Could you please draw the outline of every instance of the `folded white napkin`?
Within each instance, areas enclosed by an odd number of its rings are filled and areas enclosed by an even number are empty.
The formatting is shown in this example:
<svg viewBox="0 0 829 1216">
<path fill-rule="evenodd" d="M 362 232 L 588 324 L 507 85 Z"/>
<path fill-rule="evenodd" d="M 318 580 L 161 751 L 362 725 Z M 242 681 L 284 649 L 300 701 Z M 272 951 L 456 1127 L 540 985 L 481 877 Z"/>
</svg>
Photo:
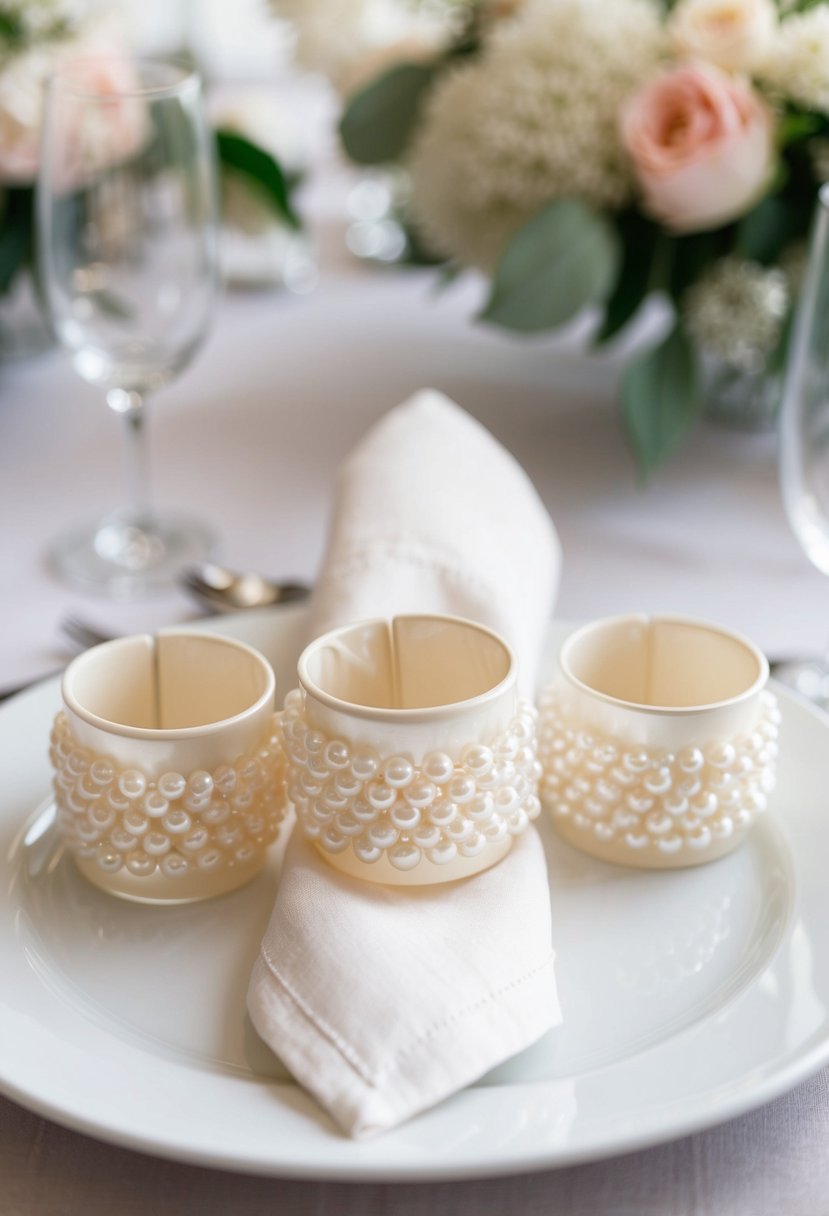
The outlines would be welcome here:
<svg viewBox="0 0 829 1216">
<path fill-rule="evenodd" d="M 276 903 L 250 983 L 247 1006 L 258 1033 L 346 1132 L 359 1138 L 383 1131 L 454 1092 L 536 1040 L 560 1019 L 553 968 L 546 864 L 538 835 L 530 828 L 500 864 L 470 879 L 420 888 L 384 886 L 352 879 L 331 868 L 296 831 L 290 844 Z M 559 545 L 551 522 L 524 472 L 481 426 L 441 394 L 424 391 L 385 417 L 350 456 L 341 471 L 332 536 L 312 607 L 312 637 L 332 627 L 365 618 L 423 611 L 449 613 L 476 619 L 503 634 L 517 652 L 524 694 L 532 694 L 539 651 L 552 610 L 560 563 Z"/>
</svg>

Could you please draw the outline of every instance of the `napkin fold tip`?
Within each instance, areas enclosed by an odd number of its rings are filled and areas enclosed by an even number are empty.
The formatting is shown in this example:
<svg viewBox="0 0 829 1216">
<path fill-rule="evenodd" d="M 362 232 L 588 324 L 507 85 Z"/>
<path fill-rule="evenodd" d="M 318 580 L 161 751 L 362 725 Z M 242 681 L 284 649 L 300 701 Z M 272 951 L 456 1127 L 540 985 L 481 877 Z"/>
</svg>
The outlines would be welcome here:
<svg viewBox="0 0 829 1216">
<path fill-rule="evenodd" d="M 252 971 L 248 994 L 248 1008 L 255 1030 L 282 1061 L 293 1077 L 321 1103 L 344 1133 L 356 1140 L 369 1139 L 394 1127 L 476 1081 L 504 1061 L 525 1050 L 562 1021 L 554 972 L 553 953 L 542 964 L 431 1027 L 429 1032 L 387 1061 L 373 1076 L 365 1070 L 344 1041 L 319 1020 L 261 954 Z M 481 1035 L 489 1045 L 486 1067 L 481 1068 Z M 454 1045 L 450 1056 L 442 1045 L 443 1039 Z M 464 1035 L 458 1035 L 458 1023 L 464 1022 Z"/>
</svg>

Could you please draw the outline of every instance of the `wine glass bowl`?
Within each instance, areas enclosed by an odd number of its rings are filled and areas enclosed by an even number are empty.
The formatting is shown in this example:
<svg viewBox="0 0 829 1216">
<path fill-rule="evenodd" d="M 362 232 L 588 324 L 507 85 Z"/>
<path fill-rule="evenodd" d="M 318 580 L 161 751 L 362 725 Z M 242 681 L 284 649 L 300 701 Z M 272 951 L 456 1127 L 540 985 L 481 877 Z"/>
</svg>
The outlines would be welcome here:
<svg viewBox="0 0 829 1216">
<path fill-rule="evenodd" d="M 780 419 L 780 469 L 783 503 L 794 534 L 814 567 L 829 575 L 829 183 L 820 189 L 810 238 L 809 249 L 790 342 Z M 829 660 L 826 653 L 810 662 L 778 665 L 774 674 L 820 704 L 829 707 Z"/>
<path fill-rule="evenodd" d="M 145 423 L 148 397 L 172 383 L 188 365 L 208 332 L 217 295 L 218 273 L 217 189 L 212 138 L 205 119 L 198 75 L 173 63 L 126 59 L 82 61 L 54 74 L 48 89 L 37 200 L 39 268 L 43 299 L 55 333 L 79 377 L 101 389 L 109 406 L 125 419 L 130 461 L 129 505 L 99 524 L 62 538 L 53 547 L 54 564 L 70 582 L 125 596 L 171 580 L 183 566 L 203 557 L 211 539 L 204 526 L 159 515 L 151 508 L 147 488 Z"/>
</svg>

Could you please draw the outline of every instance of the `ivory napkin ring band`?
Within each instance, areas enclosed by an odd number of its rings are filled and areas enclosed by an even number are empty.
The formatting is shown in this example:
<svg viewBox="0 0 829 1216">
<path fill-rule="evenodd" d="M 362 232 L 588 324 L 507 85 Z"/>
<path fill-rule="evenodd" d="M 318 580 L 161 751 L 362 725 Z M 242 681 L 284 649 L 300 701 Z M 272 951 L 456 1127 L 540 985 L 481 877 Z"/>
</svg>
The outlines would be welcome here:
<svg viewBox="0 0 829 1216">
<path fill-rule="evenodd" d="M 370 745 L 351 746 L 345 739 L 325 737 L 306 717 L 304 693 L 297 689 L 288 694 L 281 720 L 284 746 L 289 765 L 288 796 L 295 807 L 304 834 L 332 858 L 350 847 L 359 862 L 370 867 L 384 858 L 399 872 L 410 872 L 424 860 L 438 867 L 480 858 L 486 849 L 522 833 L 541 808 L 536 792 L 540 771 L 535 745 L 536 710 L 527 702 L 519 702 L 519 711 L 505 732 L 487 744 L 472 742 L 463 748 L 457 761 L 444 751 L 430 751 L 418 765 L 403 755 L 382 756 Z"/>
<path fill-rule="evenodd" d="M 67 667 L 62 686 L 64 708 L 54 720 L 51 751 L 59 831 L 79 870 L 90 882 L 114 895 L 146 903 L 180 903 L 221 895 L 242 885 L 259 873 L 285 814 L 285 763 L 274 705 L 274 675 L 264 656 L 242 643 L 206 633 L 172 630 L 120 639 L 88 650 Z"/>
<path fill-rule="evenodd" d="M 769 667 L 763 655 L 745 638 L 705 622 L 675 617 L 623 617 L 600 621 L 575 632 L 562 648 L 559 679 L 542 695 L 540 722 L 540 754 L 543 767 L 542 796 L 560 833 L 576 846 L 603 859 L 629 865 L 662 868 L 694 865 L 720 857 L 737 847 L 766 805 L 774 785 L 780 716 L 774 694 L 765 688 Z"/>
<path fill-rule="evenodd" d="M 518 700 L 514 657 L 508 646 L 493 632 L 461 618 L 423 615 L 359 623 L 324 635 L 305 649 L 297 667 L 301 687 L 287 695 L 281 721 L 288 771 L 288 792 L 302 830 L 332 866 L 370 881 L 399 884 L 426 884 L 467 877 L 499 861 L 540 810 L 534 707 Z"/>
<path fill-rule="evenodd" d="M 90 751 L 75 739 L 64 711 L 56 714 L 51 737 L 50 759 L 55 770 L 54 783 L 59 825 L 64 842 L 88 874 L 90 865 L 100 872 L 101 881 L 123 869 L 134 878 L 149 879 L 155 876 L 172 880 L 168 892 L 175 895 L 180 879 L 226 874 L 238 868 L 240 873 L 261 858 L 265 849 L 275 840 L 284 814 L 284 761 L 276 714 L 269 731 L 251 753 L 237 757 L 233 764 L 222 764 L 213 771 L 165 772 L 156 778 L 139 768 L 119 768 L 110 756 Z"/>
</svg>

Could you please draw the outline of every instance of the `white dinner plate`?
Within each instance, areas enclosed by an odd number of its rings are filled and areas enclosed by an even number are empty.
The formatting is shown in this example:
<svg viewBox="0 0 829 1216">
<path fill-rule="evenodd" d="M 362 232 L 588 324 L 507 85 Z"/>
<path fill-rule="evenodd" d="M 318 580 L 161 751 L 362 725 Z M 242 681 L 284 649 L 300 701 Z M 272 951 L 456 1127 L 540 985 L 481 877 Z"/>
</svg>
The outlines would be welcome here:
<svg viewBox="0 0 829 1216">
<path fill-rule="evenodd" d="M 779 689 L 783 715 L 779 785 L 770 811 L 736 855 L 696 870 L 656 873 L 624 870 L 589 859 L 562 843 L 544 821 L 563 1025 L 465 1091 L 387 1135 L 359 1144 L 347 1139 L 288 1076 L 252 1031 L 245 1014 L 245 985 L 274 897 L 277 863 L 251 886 L 216 901 L 174 908 L 136 906 L 106 896 L 84 882 L 66 857 L 50 870 L 46 850 L 22 843 L 35 807 L 48 791 L 47 742 L 51 718 L 59 704 L 58 683 L 52 680 L 11 701 L 0 713 L 0 1089 L 24 1105 L 70 1127 L 113 1142 L 180 1160 L 281 1176 L 375 1180 L 460 1178 L 547 1168 L 645 1147 L 713 1124 L 762 1104 L 811 1074 L 829 1058 L 829 814 L 829 720 Z M 291 686 L 304 629 L 302 608 L 226 618 L 209 626 L 260 647 L 273 662 L 282 693 Z M 567 628 L 553 628 L 545 660 L 548 671 Z"/>
</svg>

